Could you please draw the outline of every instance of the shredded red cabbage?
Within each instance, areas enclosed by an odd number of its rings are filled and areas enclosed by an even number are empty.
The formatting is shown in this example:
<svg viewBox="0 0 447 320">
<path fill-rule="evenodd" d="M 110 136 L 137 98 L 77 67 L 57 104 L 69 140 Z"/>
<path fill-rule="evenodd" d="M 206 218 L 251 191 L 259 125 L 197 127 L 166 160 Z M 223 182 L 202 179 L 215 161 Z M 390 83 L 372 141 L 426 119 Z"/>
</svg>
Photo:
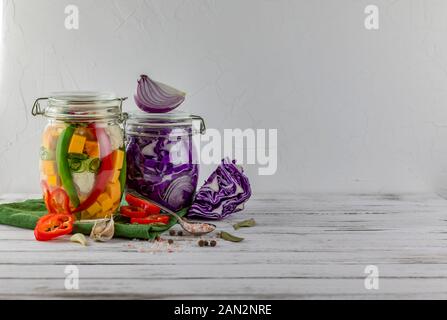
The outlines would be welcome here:
<svg viewBox="0 0 447 320">
<path fill-rule="evenodd" d="M 249 181 L 247 177 L 243 172 L 242 167 L 237 165 L 235 160 L 231 161 L 226 157 L 215 171 L 214 171 L 199 190 L 188 213 L 188 217 L 196 217 L 219 220 L 224 218 L 233 213 L 240 211 L 244 208 L 244 203 L 251 197 L 251 189 Z"/>
<path fill-rule="evenodd" d="M 192 138 L 190 134 L 179 135 L 178 128 L 176 132 L 168 129 L 163 129 L 163 134 L 158 133 L 154 137 L 128 135 L 127 152 L 127 186 L 129 190 L 138 192 L 142 195 L 159 203 L 174 211 L 177 211 L 191 205 L 195 191 L 197 187 L 198 175 L 198 164 L 194 163 L 194 154 L 195 150 L 192 142 Z"/>
</svg>

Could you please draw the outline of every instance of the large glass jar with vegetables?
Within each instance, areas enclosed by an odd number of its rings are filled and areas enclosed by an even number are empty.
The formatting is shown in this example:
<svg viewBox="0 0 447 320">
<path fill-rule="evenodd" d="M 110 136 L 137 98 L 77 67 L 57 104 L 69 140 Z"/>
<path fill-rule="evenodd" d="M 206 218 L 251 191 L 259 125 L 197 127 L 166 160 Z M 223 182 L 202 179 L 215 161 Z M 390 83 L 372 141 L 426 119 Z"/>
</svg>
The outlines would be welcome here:
<svg viewBox="0 0 447 320">
<path fill-rule="evenodd" d="M 126 116 L 122 112 L 122 103 L 124 99 L 109 93 L 81 92 L 58 93 L 46 98 L 38 98 L 33 107 L 32 115 L 42 115 L 49 120 L 43 132 L 40 149 L 40 173 L 41 185 L 47 209 L 51 213 L 73 213 L 77 219 L 97 219 L 111 216 L 118 210 L 125 184 L 126 172 L 126 160 L 124 144 L 123 122 Z M 47 105 L 41 105 L 43 100 L 47 100 Z"/>
<path fill-rule="evenodd" d="M 126 125 L 126 148 L 128 156 L 127 167 L 127 188 L 128 192 L 143 196 L 174 211 L 182 209 L 191 205 L 198 181 L 199 166 L 198 162 L 194 136 L 205 130 L 203 119 L 197 116 L 179 112 L 169 112 L 167 113 L 138 113 L 129 115 Z"/>
</svg>

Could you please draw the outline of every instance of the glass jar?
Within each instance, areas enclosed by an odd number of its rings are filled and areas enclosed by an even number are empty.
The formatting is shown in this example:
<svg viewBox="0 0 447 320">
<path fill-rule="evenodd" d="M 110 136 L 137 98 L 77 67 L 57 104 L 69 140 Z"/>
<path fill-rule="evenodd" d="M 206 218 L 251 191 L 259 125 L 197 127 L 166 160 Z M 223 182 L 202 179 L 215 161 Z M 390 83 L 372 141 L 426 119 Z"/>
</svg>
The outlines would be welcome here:
<svg viewBox="0 0 447 320">
<path fill-rule="evenodd" d="M 69 212 L 74 213 L 77 219 L 88 220 L 109 217 L 117 212 L 124 190 L 126 173 L 123 122 L 127 115 L 122 112 L 122 102 L 127 98 L 117 98 L 114 94 L 108 93 L 86 92 L 67 92 L 54 94 L 47 98 L 38 98 L 34 104 L 32 111 L 33 116 L 42 115 L 48 119 L 48 123 L 43 132 L 40 150 L 40 173 L 41 185 L 46 206 L 49 212 L 60 213 Z M 47 105 L 42 108 L 40 104 L 41 100 L 48 100 Z"/>
<path fill-rule="evenodd" d="M 205 128 L 204 122 L 201 117 L 179 112 L 158 114 L 140 113 L 130 115 L 126 123 L 126 151 L 128 155 L 127 168 L 127 190 L 145 197 L 174 211 L 180 210 L 191 205 L 197 186 L 199 170 L 194 135 L 204 132 Z"/>
</svg>

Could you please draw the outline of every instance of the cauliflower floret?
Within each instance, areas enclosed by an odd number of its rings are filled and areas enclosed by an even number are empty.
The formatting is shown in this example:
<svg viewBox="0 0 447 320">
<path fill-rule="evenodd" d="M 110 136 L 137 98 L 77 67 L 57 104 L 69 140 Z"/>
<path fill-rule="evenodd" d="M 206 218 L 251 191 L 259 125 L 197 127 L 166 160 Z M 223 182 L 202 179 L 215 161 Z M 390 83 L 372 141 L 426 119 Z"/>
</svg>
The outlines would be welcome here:
<svg viewBox="0 0 447 320">
<path fill-rule="evenodd" d="M 115 126 L 108 126 L 105 130 L 108 135 L 109 135 L 111 144 L 113 150 L 123 147 L 124 143 L 123 138 L 124 140 L 124 134 L 122 129 L 118 126 L 114 125 Z"/>
<path fill-rule="evenodd" d="M 85 172 L 75 173 L 77 172 L 72 172 L 73 181 L 76 185 L 78 187 L 79 191 L 82 195 L 86 195 L 90 193 L 92 190 L 94 185 L 95 179 L 95 173 L 94 173 L 86 171 Z"/>
</svg>

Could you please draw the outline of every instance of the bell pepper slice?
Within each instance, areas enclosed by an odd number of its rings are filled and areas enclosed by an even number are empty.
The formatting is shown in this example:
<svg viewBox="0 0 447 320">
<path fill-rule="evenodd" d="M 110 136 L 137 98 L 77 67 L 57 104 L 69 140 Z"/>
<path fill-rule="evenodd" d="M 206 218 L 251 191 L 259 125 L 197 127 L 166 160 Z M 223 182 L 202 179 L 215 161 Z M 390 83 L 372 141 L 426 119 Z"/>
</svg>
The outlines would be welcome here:
<svg viewBox="0 0 447 320">
<path fill-rule="evenodd" d="M 165 225 L 169 223 L 169 221 L 170 217 L 167 215 L 154 214 L 143 218 L 131 218 L 130 223 L 133 224 L 161 224 Z"/>
<path fill-rule="evenodd" d="M 139 207 L 145 210 L 145 211 L 148 215 L 151 214 L 159 214 L 160 212 L 160 208 L 146 200 L 139 198 L 131 194 L 127 194 L 125 198 L 128 204 L 132 206 Z"/>
<path fill-rule="evenodd" d="M 66 214 L 47 214 L 39 219 L 34 230 L 34 234 L 37 241 L 47 241 L 58 237 L 64 235 L 72 233 L 73 227 L 74 219 L 72 215 Z"/>
<path fill-rule="evenodd" d="M 85 201 L 80 204 L 74 211 L 75 213 L 83 211 L 90 207 L 106 189 L 107 185 L 111 179 L 113 175 L 113 156 L 111 142 L 109 137 L 106 132 L 104 128 L 93 125 L 92 130 L 95 134 L 98 140 L 100 151 L 101 162 L 98 171 L 93 188 L 90 194 Z"/>
<path fill-rule="evenodd" d="M 144 218 L 148 216 L 149 214 L 142 208 L 134 206 L 122 206 L 120 209 L 120 214 L 129 218 Z"/>
</svg>

